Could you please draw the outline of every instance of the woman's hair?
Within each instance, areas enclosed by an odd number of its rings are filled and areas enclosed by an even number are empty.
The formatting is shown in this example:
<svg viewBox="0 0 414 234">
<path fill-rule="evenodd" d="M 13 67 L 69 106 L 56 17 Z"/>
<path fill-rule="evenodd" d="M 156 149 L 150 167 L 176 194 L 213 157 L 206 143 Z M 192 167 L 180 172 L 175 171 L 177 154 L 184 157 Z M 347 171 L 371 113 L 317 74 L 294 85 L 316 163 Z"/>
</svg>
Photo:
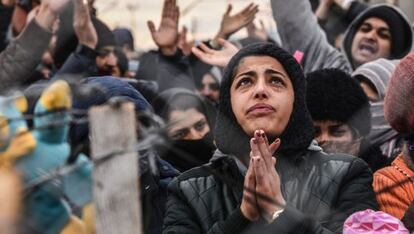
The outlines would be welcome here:
<svg viewBox="0 0 414 234">
<path fill-rule="evenodd" d="M 197 110 L 199 112 L 205 115 L 206 115 L 205 112 L 203 104 L 199 98 L 193 95 L 182 93 L 183 94 L 178 94 L 174 96 L 174 98 L 166 105 L 166 109 L 163 112 L 161 116 L 163 119 L 168 120 L 171 113 L 171 112 L 176 110 L 181 111 L 185 111 L 193 108 Z"/>
</svg>

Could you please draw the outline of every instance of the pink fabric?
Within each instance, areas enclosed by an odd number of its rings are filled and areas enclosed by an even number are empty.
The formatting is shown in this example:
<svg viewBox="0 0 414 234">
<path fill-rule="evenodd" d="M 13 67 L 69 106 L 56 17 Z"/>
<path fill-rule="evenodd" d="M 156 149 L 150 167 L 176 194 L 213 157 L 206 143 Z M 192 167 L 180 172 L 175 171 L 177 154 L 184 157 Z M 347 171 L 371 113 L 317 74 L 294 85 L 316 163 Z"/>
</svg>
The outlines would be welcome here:
<svg viewBox="0 0 414 234">
<path fill-rule="evenodd" d="M 375 211 L 368 209 L 368 210 L 357 212 L 353 214 L 345 221 L 343 231 L 344 234 L 378 234 L 382 233 L 393 234 L 409 234 L 409 232 L 400 220 L 384 212 L 380 211 Z"/>
<path fill-rule="evenodd" d="M 296 50 L 293 56 L 300 65 L 301 63 L 301 62 L 304 56 L 304 53 L 300 51 L 297 50 L 297 52 Z"/>
</svg>

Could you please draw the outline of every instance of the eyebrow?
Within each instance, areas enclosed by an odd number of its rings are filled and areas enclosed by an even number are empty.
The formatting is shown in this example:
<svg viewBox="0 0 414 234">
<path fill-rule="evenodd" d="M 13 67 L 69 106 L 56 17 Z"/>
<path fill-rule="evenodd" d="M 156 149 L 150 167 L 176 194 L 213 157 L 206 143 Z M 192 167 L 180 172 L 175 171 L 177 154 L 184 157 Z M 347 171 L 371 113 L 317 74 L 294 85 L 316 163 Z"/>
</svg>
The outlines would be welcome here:
<svg viewBox="0 0 414 234">
<path fill-rule="evenodd" d="M 368 22 L 363 22 L 360 27 L 365 26 L 369 26 L 373 28 L 374 28 L 372 24 Z M 381 30 L 385 30 L 390 31 L 389 27 L 387 26 L 388 27 L 382 26 L 377 29 Z"/>
<path fill-rule="evenodd" d="M 276 74 L 280 75 L 284 78 L 286 78 L 286 75 L 281 72 L 280 72 L 276 70 L 270 69 L 266 69 L 265 74 Z M 254 71 L 249 71 L 236 75 L 236 79 L 241 76 L 247 75 L 248 76 L 255 76 L 256 74 L 256 72 Z"/>
</svg>

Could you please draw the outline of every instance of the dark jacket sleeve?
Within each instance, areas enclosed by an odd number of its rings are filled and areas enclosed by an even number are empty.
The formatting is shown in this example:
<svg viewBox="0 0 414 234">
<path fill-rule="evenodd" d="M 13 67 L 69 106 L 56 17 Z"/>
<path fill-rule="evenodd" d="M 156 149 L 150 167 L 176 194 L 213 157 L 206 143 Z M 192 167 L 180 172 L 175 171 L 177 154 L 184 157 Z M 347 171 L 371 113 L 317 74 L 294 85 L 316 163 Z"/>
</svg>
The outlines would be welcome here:
<svg viewBox="0 0 414 234">
<path fill-rule="evenodd" d="M 36 20 L 32 20 L 17 39 L 9 44 L 5 50 L 0 55 L 0 92 L 2 92 L 13 87 L 29 82 L 30 76 L 40 62 L 43 54 L 47 48 L 53 33 L 44 29 L 37 24 Z"/>
<path fill-rule="evenodd" d="M 176 54 L 172 56 L 166 56 L 159 52 L 157 81 L 159 85 L 160 91 L 172 88 L 183 88 L 191 90 L 195 90 L 195 85 L 189 62 L 187 57 L 183 55 L 181 51 L 178 49 Z"/>
<path fill-rule="evenodd" d="M 277 233 L 315 233 L 319 234 L 338 233 L 342 233 L 344 222 L 349 216 L 358 211 L 369 209 L 378 210 L 378 205 L 376 201 L 372 186 L 372 174 L 365 162 L 358 158 L 354 158 L 342 183 L 335 206 L 327 220 L 320 222 L 309 216 L 305 215 L 297 209 L 287 205 L 284 211 L 268 228 L 270 230 L 278 230 Z"/>
<path fill-rule="evenodd" d="M 166 213 L 164 219 L 163 233 L 201 233 L 202 231 L 200 225 L 192 214 L 194 213 L 191 209 L 189 205 L 187 205 L 181 195 L 178 179 L 174 179 L 167 188 L 169 193 L 166 208 Z M 245 229 L 248 225 L 251 222 L 245 218 L 242 214 L 239 207 L 233 213 L 229 215 L 226 220 L 217 222 L 210 228 L 207 233 L 239 233 Z"/>
<path fill-rule="evenodd" d="M 83 78 L 97 75 L 96 58 L 98 54 L 95 50 L 81 44 L 77 46 L 76 51 L 70 55 L 63 65 L 54 77 L 54 79 L 63 75 L 68 74 L 75 75 L 79 75 L 79 78 Z"/>
<path fill-rule="evenodd" d="M 0 6 L 0 52 L 4 50 L 7 45 L 6 40 L 7 34 L 11 20 L 14 8 L 1 5 Z"/>
</svg>

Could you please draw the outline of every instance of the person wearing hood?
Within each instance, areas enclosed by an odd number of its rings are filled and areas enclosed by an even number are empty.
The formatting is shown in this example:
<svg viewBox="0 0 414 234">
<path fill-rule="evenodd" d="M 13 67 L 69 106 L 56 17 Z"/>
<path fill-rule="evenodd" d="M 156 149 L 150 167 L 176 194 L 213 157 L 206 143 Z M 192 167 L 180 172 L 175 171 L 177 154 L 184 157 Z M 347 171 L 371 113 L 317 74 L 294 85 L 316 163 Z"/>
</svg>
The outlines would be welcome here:
<svg viewBox="0 0 414 234">
<path fill-rule="evenodd" d="M 341 233 L 345 219 L 354 212 L 367 209 L 378 209 L 372 187 L 372 174 L 362 159 L 342 154 L 327 155 L 313 143 L 313 124 L 305 102 L 306 83 L 302 69 L 292 55 L 270 43 L 250 44 L 238 52 L 231 60 L 225 70 L 220 91 L 219 111 L 215 131 L 215 141 L 218 149 L 209 164 L 187 171 L 179 176 L 170 183 L 163 233 L 238 233 L 242 232 L 261 233 Z"/>
<path fill-rule="evenodd" d="M 217 67 L 212 67 L 208 73 L 204 74 L 200 82 L 196 82 L 197 84 L 197 92 L 201 95 L 206 98 L 214 104 L 218 103 L 219 96 L 220 82 L 222 78 L 221 70 Z"/>
<path fill-rule="evenodd" d="M 386 156 L 390 159 L 393 159 L 401 153 L 403 140 L 400 134 L 397 133 L 389 124 L 385 119 L 384 114 L 384 100 L 387 86 L 393 72 L 399 60 L 378 59 L 374 61 L 366 63 L 357 68 L 352 74 L 352 77 L 358 80 L 365 93 L 368 97 L 370 102 L 372 128 L 370 134 L 368 135 L 368 139 L 373 146 L 378 146 L 381 148 L 382 154 Z"/>
<path fill-rule="evenodd" d="M 179 174 L 178 170 L 174 168 L 171 164 L 160 158 L 154 149 L 147 150 L 139 150 L 139 172 L 142 207 L 144 216 L 143 223 L 144 233 L 157 234 L 161 233 L 161 229 L 167 197 L 167 186 L 170 181 Z M 77 93 L 74 99 L 73 106 L 80 112 L 74 116 L 79 119 L 85 116 L 81 114 L 92 107 L 104 104 L 112 98 L 119 98 L 133 103 L 137 113 L 138 141 L 144 139 L 149 128 L 154 128 L 158 129 L 160 127 L 151 120 L 152 116 L 152 108 L 145 98 L 133 87 L 123 80 L 113 77 L 91 77 L 83 80 L 82 85 L 78 88 Z M 89 127 L 87 123 L 80 123 L 72 126 L 70 130 L 70 136 L 72 148 L 72 154 L 81 151 L 90 156 L 89 149 Z"/>
<path fill-rule="evenodd" d="M 306 96 L 307 106 L 312 117 L 315 130 L 315 138 L 326 153 L 344 153 L 360 157 L 367 162 L 373 172 L 387 165 L 387 158 L 382 155 L 379 146 L 372 146 L 368 139 L 368 135 L 371 129 L 371 116 L 369 100 L 358 82 L 346 73 L 338 69 L 322 69 L 307 74 L 307 92 Z"/>
<path fill-rule="evenodd" d="M 362 64 L 381 58 L 392 59 L 400 59 L 410 52 L 413 44 L 413 33 L 407 18 L 398 8 L 390 5 L 375 5 L 370 7 L 361 13 L 352 21 L 345 34 L 343 42 L 342 51 L 338 51 L 332 46 L 328 42 L 325 34 L 319 25 L 308 0 L 292 0 L 288 1 L 280 0 L 272 0 L 271 3 L 273 11 L 273 15 L 278 25 L 278 30 L 282 40 L 283 47 L 293 54 L 297 49 L 305 54 L 302 63 L 305 73 L 325 68 L 338 68 L 347 72 L 351 72 Z M 351 1 L 343 1 L 350 3 Z"/>
<path fill-rule="evenodd" d="M 203 100 L 193 92 L 180 88 L 173 88 L 163 92 L 153 101 L 152 105 L 155 111 L 167 124 L 168 144 L 164 146 L 160 144 L 159 149 L 161 157 L 170 163 L 176 168 L 181 171 L 185 171 L 195 167 L 199 166 L 208 162 L 212 156 L 215 149 L 211 130 L 214 125 L 215 115 L 215 111 L 213 106 L 209 106 L 208 103 Z"/>
<path fill-rule="evenodd" d="M 388 85 L 384 103 L 385 118 L 396 131 L 404 136 L 404 147 L 402 152 L 392 163 L 392 165 L 376 172 L 374 175 L 374 181 L 373 185 L 376 193 L 376 197 L 381 210 L 401 219 L 410 232 L 414 232 L 414 121 L 412 108 L 414 105 L 414 54 L 412 53 L 403 59 L 397 66 Z"/>
</svg>

